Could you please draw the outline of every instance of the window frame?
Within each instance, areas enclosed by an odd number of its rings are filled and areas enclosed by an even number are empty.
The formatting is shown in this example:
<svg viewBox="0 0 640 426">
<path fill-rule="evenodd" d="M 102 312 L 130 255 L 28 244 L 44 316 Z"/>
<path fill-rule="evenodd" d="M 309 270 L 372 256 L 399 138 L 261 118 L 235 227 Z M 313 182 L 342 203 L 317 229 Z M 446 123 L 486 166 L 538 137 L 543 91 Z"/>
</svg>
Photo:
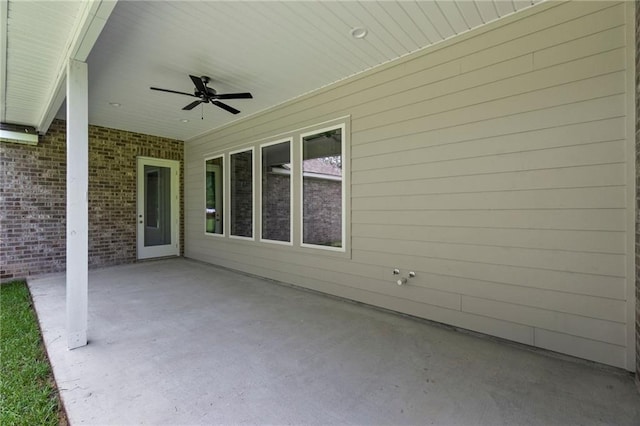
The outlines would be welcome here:
<svg viewBox="0 0 640 426">
<path fill-rule="evenodd" d="M 255 215 L 256 211 L 256 187 L 255 183 L 256 179 L 256 164 L 255 145 L 251 145 L 240 149 L 234 150 L 228 152 L 229 159 L 228 176 L 229 193 L 228 208 L 225 210 L 228 211 L 228 221 L 229 231 L 228 235 L 230 239 L 252 241 L 256 241 L 256 219 Z M 233 193 L 231 189 L 232 181 L 231 169 L 232 159 L 232 155 L 243 153 L 251 151 L 251 154 L 251 223 L 251 237 L 232 234 L 232 201 Z"/>
<path fill-rule="evenodd" d="M 319 249 L 332 252 L 343 253 L 347 253 L 347 244 L 346 240 L 347 228 L 347 193 L 346 176 L 348 172 L 347 166 L 349 159 L 346 150 L 346 124 L 343 120 L 341 123 L 324 127 L 318 127 L 304 132 L 300 132 L 298 136 L 299 146 L 298 167 L 299 195 L 298 200 L 300 229 L 299 227 L 299 246 L 303 248 Z M 334 130 L 340 129 L 341 133 L 341 157 L 342 169 L 341 182 L 341 247 L 334 247 L 314 244 L 304 243 L 304 173 L 303 169 L 304 153 L 304 138 L 310 136 Z"/>
<path fill-rule="evenodd" d="M 260 158 L 259 161 L 258 185 L 259 189 L 257 195 L 259 202 L 259 212 L 258 216 L 259 232 L 259 236 L 258 241 L 266 243 L 287 246 L 293 246 L 294 242 L 293 230 L 294 226 L 294 179 L 295 175 L 294 170 L 294 152 L 293 154 L 294 136 L 284 138 L 265 143 L 259 145 Z M 275 145 L 281 144 L 284 143 L 289 143 L 289 158 L 292 166 L 291 168 L 289 186 L 289 199 L 290 203 L 289 210 L 289 241 L 283 241 L 267 239 L 263 238 L 263 184 L 262 180 L 263 166 L 263 148 Z"/>
<path fill-rule="evenodd" d="M 204 161 L 204 182 L 205 182 L 203 190 L 204 196 L 204 219 L 203 223 L 204 233 L 207 236 L 212 236 L 218 238 L 222 238 L 226 237 L 226 228 L 227 224 L 226 205 L 227 203 L 225 198 L 226 194 L 226 157 L 224 153 L 220 153 L 215 155 L 205 156 Z M 222 161 L 222 182 L 221 186 L 222 190 L 222 202 L 223 206 L 222 211 L 222 216 L 223 224 L 221 233 L 214 233 L 207 232 L 207 220 L 206 216 L 207 190 L 206 184 L 207 174 L 207 162 L 210 160 L 214 160 L 221 157 Z"/>
<path fill-rule="evenodd" d="M 205 235 L 226 238 L 238 244 L 250 244 L 259 249 L 269 248 L 289 254 L 309 254 L 332 258 L 351 259 L 351 174 L 351 115 L 346 115 L 311 125 L 284 131 L 248 142 L 222 147 L 203 155 L 204 163 L 204 187 L 202 192 L 204 199 L 201 204 L 204 215 L 203 230 Z M 304 243 L 303 198 L 303 137 L 337 129 L 341 130 L 342 177 L 341 184 L 341 228 L 342 247 L 335 247 Z M 290 145 L 291 172 L 290 191 L 290 242 L 262 239 L 262 147 L 289 141 Z M 231 155 L 252 150 L 252 189 L 253 193 L 252 216 L 252 237 L 231 236 Z M 206 232 L 206 161 L 222 157 L 223 177 L 223 232 L 219 234 Z"/>
</svg>

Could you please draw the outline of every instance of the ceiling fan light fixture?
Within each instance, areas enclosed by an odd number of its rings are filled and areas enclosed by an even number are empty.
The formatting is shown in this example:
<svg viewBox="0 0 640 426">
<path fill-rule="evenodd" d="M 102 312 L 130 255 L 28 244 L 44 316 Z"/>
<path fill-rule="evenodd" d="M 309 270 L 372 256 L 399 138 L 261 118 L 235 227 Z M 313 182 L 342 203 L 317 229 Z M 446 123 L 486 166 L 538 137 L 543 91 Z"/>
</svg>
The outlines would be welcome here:
<svg viewBox="0 0 640 426">
<path fill-rule="evenodd" d="M 367 36 L 368 32 L 367 28 L 361 27 L 355 27 L 351 29 L 350 33 L 353 38 L 359 39 L 363 39 Z"/>
</svg>

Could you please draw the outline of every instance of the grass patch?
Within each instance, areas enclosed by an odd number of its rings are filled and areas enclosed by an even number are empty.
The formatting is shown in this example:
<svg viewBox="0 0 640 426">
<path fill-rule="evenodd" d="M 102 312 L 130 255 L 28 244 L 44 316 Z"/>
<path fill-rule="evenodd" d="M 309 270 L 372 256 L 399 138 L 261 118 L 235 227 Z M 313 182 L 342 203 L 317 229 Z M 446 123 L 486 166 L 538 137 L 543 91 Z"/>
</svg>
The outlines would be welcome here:
<svg viewBox="0 0 640 426">
<path fill-rule="evenodd" d="M 25 281 L 16 281 L 0 285 L 0 425 L 58 425 L 60 421 L 61 407 L 51 369 L 45 353 L 39 328 Z"/>
</svg>

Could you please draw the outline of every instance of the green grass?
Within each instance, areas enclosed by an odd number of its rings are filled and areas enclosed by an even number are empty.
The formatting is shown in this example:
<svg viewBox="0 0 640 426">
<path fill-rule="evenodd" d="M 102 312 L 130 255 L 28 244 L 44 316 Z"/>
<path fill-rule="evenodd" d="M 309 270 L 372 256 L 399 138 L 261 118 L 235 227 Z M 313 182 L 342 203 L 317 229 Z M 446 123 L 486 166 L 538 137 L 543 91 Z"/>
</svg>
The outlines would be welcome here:
<svg viewBox="0 0 640 426">
<path fill-rule="evenodd" d="M 37 321 L 31 302 L 28 290 L 23 280 L 0 285 L 0 425 L 58 425 L 60 404 L 49 363 L 45 354 Z"/>
</svg>

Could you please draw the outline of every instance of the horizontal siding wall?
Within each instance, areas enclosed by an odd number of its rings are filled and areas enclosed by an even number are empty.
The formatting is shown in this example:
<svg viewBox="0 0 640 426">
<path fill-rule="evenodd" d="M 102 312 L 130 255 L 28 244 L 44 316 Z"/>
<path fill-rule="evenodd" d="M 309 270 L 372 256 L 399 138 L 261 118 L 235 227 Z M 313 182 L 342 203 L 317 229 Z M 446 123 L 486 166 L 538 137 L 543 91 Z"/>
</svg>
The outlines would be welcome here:
<svg viewBox="0 0 640 426">
<path fill-rule="evenodd" d="M 631 280 L 627 277 L 629 216 L 633 214 L 628 197 L 627 66 L 629 53 L 624 3 L 600 2 L 544 3 L 516 16 L 418 54 L 384 66 L 185 143 L 186 256 L 254 274 L 528 344 L 630 369 L 628 312 Z M 351 117 L 351 253 L 347 258 L 313 250 L 203 235 L 204 156 L 347 115 Z M 406 286 L 398 287 L 391 272 L 395 267 L 418 274 Z"/>
</svg>

